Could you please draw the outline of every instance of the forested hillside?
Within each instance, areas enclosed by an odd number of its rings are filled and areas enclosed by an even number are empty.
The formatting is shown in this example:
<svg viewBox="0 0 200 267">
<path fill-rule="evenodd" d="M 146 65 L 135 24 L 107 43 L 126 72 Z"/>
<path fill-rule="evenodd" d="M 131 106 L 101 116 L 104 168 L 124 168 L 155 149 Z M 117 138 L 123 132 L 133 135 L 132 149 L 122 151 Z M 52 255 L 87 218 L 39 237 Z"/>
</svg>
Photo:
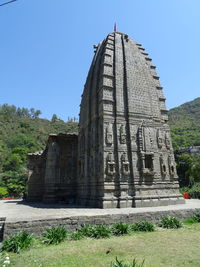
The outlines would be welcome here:
<svg viewBox="0 0 200 267">
<path fill-rule="evenodd" d="M 22 193 L 24 189 L 25 182 L 27 178 L 27 171 L 26 167 L 27 161 L 27 153 L 38 151 L 44 149 L 49 133 L 73 133 L 77 132 L 78 123 L 72 120 L 66 123 L 62 120 L 58 119 L 56 115 L 54 114 L 51 121 L 39 118 L 41 111 L 33 109 L 21 108 L 5 104 L 0 106 L 0 198 L 1 196 L 1 190 L 8 190 L 9 195 L 18 195 Z M 4 189 L 1 189 L 3 185 Z"/>
<path fill-rule="evenodd" d="M 173 144 L 173 146 L 175 150 L 180 149 L 185 147 L 186 148 L 192 145 L 200 145 L 200 97 L 195 99 L 194 100 L 183 104 L 177 107 L 170 110 L 169 113 L 169 123 L 170 125 Z"/>
<path fill-rule="evenodd" d="M 192 101 L 183 104 L 169 111 L 169 122 L 171 130 L 172 140 L 176 158 L 178 175 L 179 175 L 179 181 L 181 186 L 190 186 L 189 191 L 191 196 L 200 198 L 200 156 L 192 156 L 186 152 L 187 148 L 191 146 L 200 146 L 200 98 L 197 98 Z"/>
</svg>

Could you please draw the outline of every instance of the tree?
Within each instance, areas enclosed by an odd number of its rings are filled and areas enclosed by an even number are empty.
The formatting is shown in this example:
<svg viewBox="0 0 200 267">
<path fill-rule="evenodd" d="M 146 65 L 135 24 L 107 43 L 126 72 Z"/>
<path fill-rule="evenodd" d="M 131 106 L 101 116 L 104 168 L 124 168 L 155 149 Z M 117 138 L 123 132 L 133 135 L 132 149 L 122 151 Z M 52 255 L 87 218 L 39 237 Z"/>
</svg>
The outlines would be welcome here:
<svg viewBox="0 0 200 267">
<path fill-rule="evenodd" d="M 3 163 L 5 160 L 7 156 L 8 152 L 8 151 L 4 143 L 2 143 L 4 142 L 0 140 L 0 173 L 2 171 L 2 167 Z"/>
<path fill-rule="evenodd" d="M 7 159 L 3 165 L 3 169 L 4 173 L 6 171 L 20 171 L 23 162 L 20 156 L 21 155 L 15 154 L 10 154 Z"/>
<path fill-rule="evenodd" d="M 30 115 L 33 119 L 35 116 L 35 109 L 33 108 L 31 108 L 29 112 L 30 112 Z"/>
<path fill-rule="evenodd" d="M 4 187 L 0 187 L 0 198 L 2 198 L 8 196 L 8 192 L 6 188 Z"/>
<path fill-rule="evenodd" d="M 31 135 L 29 135 L 22 133 L 20 133 L 15 136 L 11 136 L 8 141 L 8 147 L 12 149 L 16 147 L 22 147 L 27 148 L 30 152 L 35 150 L 37 150 L 37 145 L 34 139 Z"/>
<path fill-rule="evenodd" d="M 191 184 L 194 184 L 200 182 L 200 156 L 193 156 L 191 161 L 190 164 L 189 173 L 189 177 Z"/>
<path fill-rule="evenodd" d="M 0 184 L 1 186 L 6 188 L 8 192 L 9 196 L 19 197 L 22 196 L 23 192 L 24 194 L 26 189 L 25 190 L 27 179 L 27 172 L 23 170 L 19 173 L 14 171 L 8 171 L 2 174 L 1 177 Z"/>
<path fill-rule="evenodd" d="M 51 122 L 56 122 L 58 119 L 57 115 L 55 114 L 53 114 L 51 120 Z"/>
<path fill-rule="evenodd" d="M 29 117 L 29 112 L 28 108 L 24 108 L 24 107 L 21 109 L 22 117 Z"/>
<path fill-rule="evenodd" d="M 188 154 L 181 154 L 177 156 L 176 157 L 177 167 L 177 171 L 179 178 L 179 182 L 181 187 L 186 186 L 188 186 L 190 183 L 189 176 L 189 172 L 191 161 L 192 160 L 190 155 Z"/>
<path fill-rule="evenodd" d="M 40 114 L 41 116 L 42 112 L 40 110 L 36 110 L 34 116 L 34 118 L 38 118 Z"/>
<path fill-rule="evenodd" d="M 182 154 L 177 157 L 177 172 L 179 176 L 180 186 L 186 186 L 190 185 L 190 186 L 196 183 L 200 182 L 200 156 L 192 156 L 188 154 Z"/>
</svg>

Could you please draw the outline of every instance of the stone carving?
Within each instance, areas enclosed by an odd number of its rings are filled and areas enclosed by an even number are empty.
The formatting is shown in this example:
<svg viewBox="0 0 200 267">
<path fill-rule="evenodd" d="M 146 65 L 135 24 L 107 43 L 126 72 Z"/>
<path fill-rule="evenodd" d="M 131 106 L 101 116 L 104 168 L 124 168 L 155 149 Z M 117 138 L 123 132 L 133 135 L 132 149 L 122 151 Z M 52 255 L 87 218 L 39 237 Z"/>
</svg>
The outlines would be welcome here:
<svg viewBox="0 0 200 267">
<path fill-rule="evenodd" d="M 170 143 L 170 139 L 169 132 L 166 132 L 165 135 L 165 140 L 166 148 L 169 149 L 170 149 L 170 145 L 171 147 Z"/>
<path fill-rule="evenodd" d="M 160 158 L 160 164 L 161 174 L 164 176 L 166 176 L 167 172 L 166 171 L 166 166 L 163 159 L 163 155 L 161 153 Z"/>
<path fill-rule="evenodd" d="M 143 138 L 142 127 L 139 127 L 138 130 L 138 134 L 137 132 L 138 138 L 138 149 L 139 151 L 143 151 Z"/>
<path fill-rule="evenodd" d="M 140 150 L 145 151 L 149 151 L 153 150 L 154 144 L 154 132 L 152 127 L 147 127 L 144 125 L 144 121 L 143 121 L 141 126 L 139 128 L 138 132 L 139 142 Z"/>
<path fill-rule="evenodd" d="M 107 174 L 110 176 L 114 176 L 115 174 L 115 163 L 113 155 L 113 153 L 109 153 L 107 157 Z"/>
<path fill-rule="evenodd" d="M 112 145 L 113 141 L 113 132 L 112 125 L 113 124 L 109 123 L 106 128 L 106 144 L 108 145 Z"/>
<path fill-rule="evenodd" d="M 159 128 L 157 131 L 157 139 L 158 147 L 161 148 L 163 147 L 163 135 L 161 130 Z"/>
<path fill-rule="evenodd" d="M 169 172 L 171 177 L 174 177 L 175 173 L 175 166 L 174 161 L 172 155 L 169 155 L 168 158 Z"/>
<path fill-rule="evenodd" d="M 126 142 L 126 130 L 125 125 L 122 124 L 120 127 L 120 142 L 121 144 L 125 144 Z"/>
<path fill-rule="evenodd" d="M 136 125 L 131 125 L 131 138 L 134 143 L 136 142 L 136 137 L 137 131 L 138 129 Z"/>
<path fill-rule="evenodd" d="M 127 176 L 128 175 L 130 174 L 130 168 L 129 164 L 130 166 L 127 156 L 128 155 L 124 152 L 121 157 L 122 171 L 123 175 Z"/>
<path fill-rule="evenodd" d="M 153 129 L 147 129 L 148 131 L 148 136 L 150 144 L 150 147 L 153 147 L 153 137 L 151 131 Z"/>
</svg>

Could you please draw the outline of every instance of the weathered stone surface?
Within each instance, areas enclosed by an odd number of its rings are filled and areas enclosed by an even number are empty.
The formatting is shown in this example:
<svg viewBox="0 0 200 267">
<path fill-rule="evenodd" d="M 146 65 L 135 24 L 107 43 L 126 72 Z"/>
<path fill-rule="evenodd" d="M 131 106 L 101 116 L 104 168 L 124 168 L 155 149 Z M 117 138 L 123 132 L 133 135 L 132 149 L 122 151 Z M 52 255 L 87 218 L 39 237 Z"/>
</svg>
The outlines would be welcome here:
<svg viewBox="0 0 200 267">
<path fill-rule="evenodd" d="M 28 200 L 42 200 L 47 203 L 59 201 L 75 201 L 82 206 L 87 206 L 103 208 L 114 208 L 143 207 L 185 203 L 179 192 L 179 186 L 169 128 L 167 123 L 168 119 L 165 101 L 159 79 L 151 60 L 140 44 L 129 38 L 127 34 L 116 32 L 109 34 L 102 43 L 95 47 L 95 53 L 84 88 L 80 107 L 80 120 L 78 137 L 66 135 L 50 136 L 46 150 L 40 156 L 33 155 L 29 183 Z"/>
<path fill-rule="evenodd" d="M 49 219 L 43 220 L 33 220 L 32 222 L 28 221 L 14 222 L 9 222 L 5 223 L 4 230 L 4 238 L 8 237 L 15 233 L 23 230 L 29 233 L 33 233 L 37 235 L 41 235 L 44 230 L 50 227 L 57 226 L 64 226 L 70 231 L 74 231 L 79 228 L 83 225 L 109 225 L 120 222 L 127 223 L 135 223 L 141 221 L 148 221 L 153 223 L 157 223 L 162 217 L 169 216 L 173 216 L 181 220 L 193 217 L 194 213 L 200 212 L 200 207 L 195 209 L 189 209 L 169 210 L 165 210 L 153 211 L 149 212 L 147 211 L 134 213 L 122 214 L 113 214 L 86 216 L 81 215 L 77 218 L 72 217 L 68 218 Z"/>
<path fill-rule="evenodd" d="M 78 160 L 81 171 L 78 176 L 78 202 L 83 205 L 106 208 L 143 207 L 175 204 L 184 202 L 178 191 L 179 186 L 168 124 L 167 112 L 161 86 L 155 69 L 143 48 L 124 33 L 114 32 L 109 35 L 97 48 L 85 85 L 81 103 L 79 137 L 79 151 Z"/>
<path fill-rule="evenodd" d="M 32 202 L 37 201 L 42 201 L 46 203 L 52 203 L 61 201 L 71 203 L 75 201 L 76 195 L 76 187 L 77 165 L 77 135 L 73 134 L 60 134 L 56 135 L 52 134 L 49 137 L 46 148 L 43 153 L 34 153 L 28 155 L 29 163 L 29 172 L 28 189 L 28 193 L 27 200 Z"/>
</svg>

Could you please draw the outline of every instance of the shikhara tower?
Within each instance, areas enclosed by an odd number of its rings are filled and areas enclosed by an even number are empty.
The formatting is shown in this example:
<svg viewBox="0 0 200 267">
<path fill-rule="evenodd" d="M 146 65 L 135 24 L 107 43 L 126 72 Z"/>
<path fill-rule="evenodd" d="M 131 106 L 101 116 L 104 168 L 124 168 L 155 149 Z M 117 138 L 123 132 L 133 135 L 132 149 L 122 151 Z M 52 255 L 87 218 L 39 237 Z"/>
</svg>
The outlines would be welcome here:
<svg viewBox="0 0 200 267">
<path fill-rule="evenodd" d="M 164 95 L 154 65 L 143 47 L 125 34 L 118 32 L 113 32 L 108 35 L 102 43 L 95 47 L 95 54 L 89 71 L 81 101 L 79 129 L 78 136 L 66 134 L 50 135 L 48 141 L 46 149 L 42 152 L 29 155 L 28 201 L 35 201 L 54 202 L 63 201 L 69 203 L 77 203 L 82 206 L 87 206 L 103 208 L 116 208 L 153 206 L 185 203 L 179 192 L 179 186 L 169 128 Z"/>
<path fill-rule="evenodd" d="M 89 72 L 82 97 L 80 113 L 80 123 L 78 141 L 78 177 L 77 181 L 78 189 L 78 202 L 84 205 L 105 208 L 152 206 L 174 204 L 184 202 L 179 193 L 179 187 L 169 129 L 167 112 L 162 89 L 152 61 L 141 45 L 130 39 L 128 35 L 118 32 L 109 34 L 102 43 L 95 47 L 95 54 Z"/>
</svg>

